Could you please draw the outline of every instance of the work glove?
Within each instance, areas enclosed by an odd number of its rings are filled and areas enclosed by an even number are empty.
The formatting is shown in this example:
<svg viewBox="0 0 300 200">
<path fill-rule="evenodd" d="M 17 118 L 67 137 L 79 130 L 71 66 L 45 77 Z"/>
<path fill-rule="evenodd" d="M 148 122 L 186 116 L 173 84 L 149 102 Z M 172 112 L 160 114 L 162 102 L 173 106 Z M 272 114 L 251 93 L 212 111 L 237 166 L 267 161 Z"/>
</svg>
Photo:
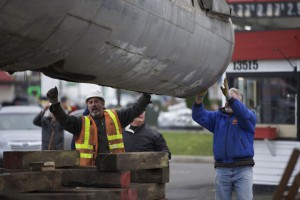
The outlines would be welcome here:
<svg viewBox="0 0 300 200">
<path fill-rule="evenodd" d="M 223 88 L 221 85 L 220 87 L 223 94 L 227 100 L 230 99 L 229 92 L 228 82 L 226 78 L 225 77 L 223 84 Z"/>
<path fill-rule="evenodd" d="M 58 92 L 57 87 L 53 87 L 55 88 L 50 89 L 47 93 L 46 95 L 50 102 L 51 103 L 53 104 L 54 103 L 58 102 Z"/>
<path fill-rule="evenodd" d="M 147 97 L 145 98 L 150 99 L 151 97 L 152 96 L 148 93 L 143 93 L 144 97 Z"/>
<path fill-rule="evenodd" d="M 199 93 L 196 95 L 196 99 L 195 100 L 197 104 L 201 104 L 203 101 L 203 100 L 207 93 L 208 89 L 205 89 L 203 90 Z"/>
</svg>

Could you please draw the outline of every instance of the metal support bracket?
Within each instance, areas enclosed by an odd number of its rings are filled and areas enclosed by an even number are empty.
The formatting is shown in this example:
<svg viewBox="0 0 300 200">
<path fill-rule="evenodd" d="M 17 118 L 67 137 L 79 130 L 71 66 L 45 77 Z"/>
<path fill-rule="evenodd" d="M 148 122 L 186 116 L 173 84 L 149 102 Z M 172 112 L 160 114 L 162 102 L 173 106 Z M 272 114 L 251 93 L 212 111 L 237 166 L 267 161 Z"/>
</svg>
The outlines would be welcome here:
<svg viewBox="0 0 300 200">
<path fill-rule="evenodd" d="M 276 151 L 274 146 L 270 140 L 268 139 L 264 139 L 264 142 L 268 148 L 272 156 L 275 157 L 276 155 Z"/>
</svg>

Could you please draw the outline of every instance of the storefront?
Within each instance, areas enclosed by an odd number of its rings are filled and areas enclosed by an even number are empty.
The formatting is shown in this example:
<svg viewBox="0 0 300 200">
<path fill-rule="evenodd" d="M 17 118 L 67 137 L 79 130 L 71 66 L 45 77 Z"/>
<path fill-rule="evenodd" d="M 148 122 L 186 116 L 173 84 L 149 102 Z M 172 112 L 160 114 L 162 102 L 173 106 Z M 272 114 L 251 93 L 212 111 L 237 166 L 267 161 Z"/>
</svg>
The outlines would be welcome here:
<svg viewBox="0 0 300 200">
<path fill-rule="evenodd" d="M 247 32 L 235 32 L 235 48 L 232 60 L 226 72 L 230 87 L 235 87 L 242 91 L 244 95 L 244 102 L 247 106 L 255 111 L 257 116 L 257 123 L 255 132 L 254 151 L 254 155 L 255 165 L 253 169 L 253 182 L 256 188 L 276 188 L 282 177 L 290 158 L 293 149 L 300 148 L 300 126 L 299 117 L 300 109 L 300 97 L 298 98 L 300 91 L 300 29 L 295 29 L 291 30 L 282 30 Z M 300 163 L 298 162 L 294 169 L 292 176 L 288 182 L 290 186 L 295 176 L 300 170 Z"/>
<path fill-rule="evenodd" d="M 256 112 L 258 127 L 262 126 L 267 127 L 275 127 L 277 130 L 277 137 L 284 139 L 299 139 L 299 129 L 297 132 L 297 124 L 300 117 L 297 117 L 299 101 L 297 97 L 300 87 L 299 69 L 300 67 L 300 30 L 283 30 L 279 31 L 236 32 L 236 42 L 233 60 L 230 64 L 226 72 L 226 76 L 229 80 L 229 84 L 241 90 L 245 97 L 245 104 Z"/>
</svg>

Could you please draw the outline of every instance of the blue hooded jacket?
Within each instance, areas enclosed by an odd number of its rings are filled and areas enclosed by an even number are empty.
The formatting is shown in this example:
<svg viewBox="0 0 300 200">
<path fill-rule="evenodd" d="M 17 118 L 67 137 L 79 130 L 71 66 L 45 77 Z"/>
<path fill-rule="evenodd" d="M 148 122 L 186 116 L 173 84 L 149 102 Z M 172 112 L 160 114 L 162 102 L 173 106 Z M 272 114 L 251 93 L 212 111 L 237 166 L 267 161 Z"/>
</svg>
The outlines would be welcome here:
<svg viewBox="0 0 300 200">
<path fill-rule="evenodd" d="M 192 110 L 192 116 L 193 120 L 214 134 L 213 137 L 213 148 L 214 158 L 216 162 L 223 163 L 234 163 L 240 160 L 247 159 L 253 159 L 254 153 L 253 142 L 254 144 L 254 134 L 256 122 L 256 117 L 255 113 L 247 108 L 242 102 L 231 97 L 228 101 L 233 111 L 233 114 L 226 113 L 224 108 L 220 108 L 219 110 L 215 111 L 209 111 L 204 109 L 203 103 L 199 104 L 194 103 Z"/>
</svg>

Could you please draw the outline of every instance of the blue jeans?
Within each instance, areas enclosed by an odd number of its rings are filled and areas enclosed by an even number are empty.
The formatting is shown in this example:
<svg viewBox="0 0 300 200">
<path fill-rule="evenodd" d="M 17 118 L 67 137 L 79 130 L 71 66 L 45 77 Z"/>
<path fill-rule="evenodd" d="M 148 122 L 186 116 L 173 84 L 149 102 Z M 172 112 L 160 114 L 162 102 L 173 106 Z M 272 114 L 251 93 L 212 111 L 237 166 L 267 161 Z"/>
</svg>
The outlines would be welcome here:
<svg viewBox="0 0 300 200">
<path fill-rule="evenodd" d="M 242 167 L 224 168 L 219 168 L 219 167 L 215 169 L 216 173 L 215 182 L 215 199 L 218 200 L 232 200 L 232 193 L 234 189 L 236 193 L 237 200 L 252 200 L 253 198 L 253 170 L 251 166 L 240 166 Z"/>
</svg>

